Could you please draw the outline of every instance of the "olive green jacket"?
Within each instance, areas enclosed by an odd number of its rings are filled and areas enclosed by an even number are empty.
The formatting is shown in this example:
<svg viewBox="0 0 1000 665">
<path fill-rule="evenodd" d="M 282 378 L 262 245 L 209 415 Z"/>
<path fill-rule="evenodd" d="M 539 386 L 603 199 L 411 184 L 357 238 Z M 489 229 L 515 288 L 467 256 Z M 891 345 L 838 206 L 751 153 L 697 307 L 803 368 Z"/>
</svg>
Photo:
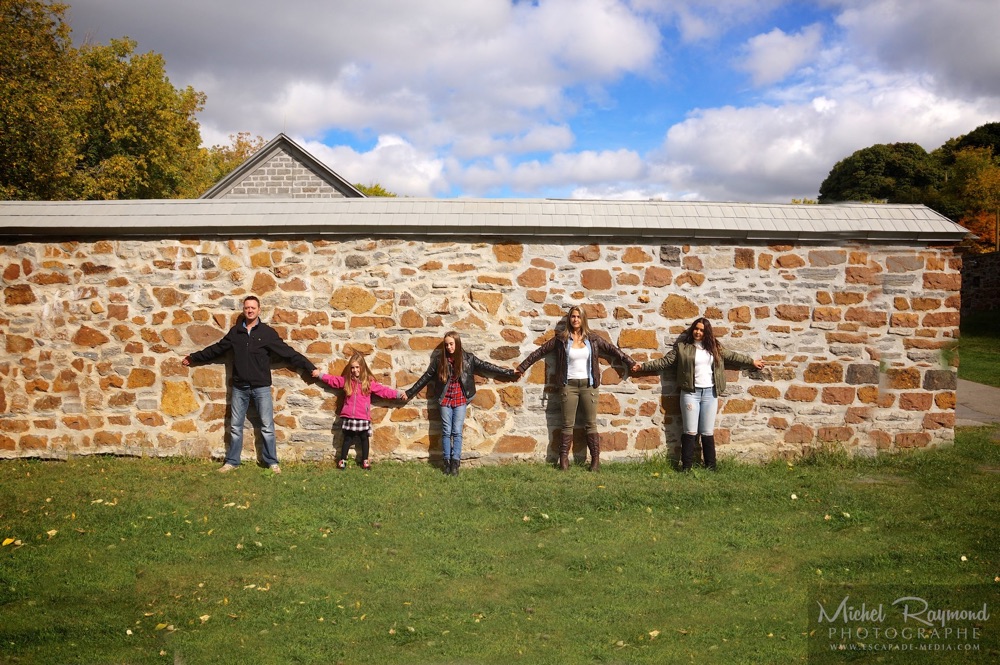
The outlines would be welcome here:
<svg viewBox="0 0 1000 665">
<path fill-rule="evenodd" d="M 672 366 L 676 367 L 677 382 L 680 390 L 687 392 L 694 392 L 695 358 L 696 347 L 692 344 L 679 342 L 674 347 L 667 355 L 659 359 L 648 362 L 642 364 L 640 371 L 659 372 Z M 727 363 L 738 366 L 742 369 L 754 369 L 754 360 L 748 355 L 722 349 L 721 353 L 723 362 L 716 362 L 713 368 L 713 379 L 717 394 L 722 395 L 726 388 L 724 365 Z"/>
</svg>

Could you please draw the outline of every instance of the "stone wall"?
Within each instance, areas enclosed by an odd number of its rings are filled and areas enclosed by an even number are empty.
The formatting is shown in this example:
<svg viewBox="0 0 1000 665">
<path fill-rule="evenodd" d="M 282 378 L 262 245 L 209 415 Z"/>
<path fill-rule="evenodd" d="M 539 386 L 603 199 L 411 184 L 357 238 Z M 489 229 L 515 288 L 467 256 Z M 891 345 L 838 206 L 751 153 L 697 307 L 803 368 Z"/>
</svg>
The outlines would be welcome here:
<svg viewBox="0 0 1000 665">
<path fill-rule="evenodd" d="M 344 198 L 343 194 L 322 179 L 317 174 L 305 167 L 302 163 L 283 152 L 279 152 L 255 169 L 220 198 L 231 199 L 319 198 Z"/>
<path fill-rule="evenodd" d="M 988 254 L 966 255 L 963 260 L 962 273 L 962 305 L 961 310 L 963 315 L 970 315 L 975 313 L 1000 309 L 1000 251 Z"/>
<path fill-rule="evenodd" d="M 509 367 L 550 336 L 568 304 L 583 303 L 594 326 L 639 361 L 658 357 L 694 317 L 708 316 L 726 347 L 765 359 L 769 366 L 761 373 L 729 373 L 731 385 L 721 404 L 718 435 L 720 454 L 748 459 L 789 458 L 829 445 L 862 454 L 952 443 L 956 378 L 950 353 L 959 321 L 960 261 L 946 248 L 851 244 L 843 247 L 799 245 L 662 244 L 655 240 L 581 245 L 579 241 L 548 239 L 527 243 L 348 237 L 336 240 L 304 237 L 289 239 L 114 240 L 0 245 L 4 308 L 0 320 L 0 457 L 60 457 L 77 454 L 181 455 L 222 457 L 225 443 L 228 370 L 224 363 L 185 368 L 181 357 L 216 341 L 235 321 L 244 294 L 261 296 L 264 320 L 321 367 L 338 372 L 350 350 L 362 351 L 381 382 L 407 388 L 427 366 L 430 352 L 449 328 L 461 331 L 467 351 Z M 464 431 L 467 455 L 486 461 L 551 458 L 560 418 L 549 361 L 539 362 L 516 384 L 484 378 Z M 622 377 L 625 368 L 604 365 L 599 420 L 607 459 L 629 459 L 671 450 L 680 438 L 675 381 L 659 376 Z M 339 442 L 334 414 L 338 394 L 286 367 L 273 373 L 280 456 L 285 460 L 330 460 Z M 422 395 L 403 407 L 381 402 L 374 412 L 373 457 L 424 460 L 440 452 L 437 414 Z M 244 453 L 254 454 L 250 435 Z"/>
</svg>

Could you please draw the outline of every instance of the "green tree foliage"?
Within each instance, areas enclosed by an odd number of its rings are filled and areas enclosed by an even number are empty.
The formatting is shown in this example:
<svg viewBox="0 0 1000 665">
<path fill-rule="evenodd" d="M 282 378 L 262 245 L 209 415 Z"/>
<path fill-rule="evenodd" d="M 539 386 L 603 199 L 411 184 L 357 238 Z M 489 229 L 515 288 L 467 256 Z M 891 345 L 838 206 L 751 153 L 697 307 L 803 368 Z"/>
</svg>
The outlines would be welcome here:
<svg viewBox="0 0 1000 665">
<path fill-rule="evenodd" d="M 78 102 L 75 86 L 78 79 L 78 62 L 71 44 L 69 26 L 63 21 L 66 6 L 39 1 L 0 0 L 0 165 L 0 199 L 68 199 L 76 162 Z"/>
<path fill-rule="evenodd" d="M 930 188 L 940 180 L 940 167 L 922 147 L 914 143 L 897 143 L 893 144 L 878 144 L 859 150 L 837 163 L 820 186 L 819 203 L 826 203 L 848 201 L 906 203 L 922 202 Z"/>
<path fill-rule="evenodd" d="M 204 107 L 205 95 L 189 87 L 184 90 L 176 90 L 166 77 L 163 57 L 156 53 L 136 54 L 134 40 L 111 40 L 110 45 L 84 46 L 80 53 L 84 67 L 83 94 L 87 104 L 82 118 L 78 172 L 81 199 L 126 199 L 195 198 L 202 189 L 200 162 L 202 158 L 200 130 L 194 115 Z"/>
<path fill-rule="evenodd" d="M 989 123 L 979 127 L 957 140 L 956 145 L 956 150 L 960 150 L 970 148 L 989 148 L 992 152 L 992 156 L 1000 156 L 1000 123 Z"/>
<path fill-rule="evenodd" d="M 204 107 L 205 95 L 192 89 L 176 90 L 166 77 L 163 58 L 156 53 L 136 54 L 136 43 L 128 39 L 113 40 L 107 45 L 87 45 L 77 50 L 70 42 L 70 29 L 64 19 L 66 6 L 38 0 L 0 0 L 0 164 L 0 197 L 7 199 L 94 199 L 194 197 L 207 188 L 206 152 L 201 147 L 200 129 L 194 115 Z"/>
<path fill-rule="evenodd" d="M 846 201 L 883 201 L 893 203 L 922 203 L 971 230 L 978 237 L 965 242 L 967 249 L 974 251 L 987 251 L 996 248 L 1000 210 L 1000 123 L 988 123 L 963 136 L 952 138 L 930 153 L 913 143 L 880 144 L 859 150 L 836 164 L 820 187 L 819 203 Z"/>
<path fill-rule="evenodd" d="M 387 190 L 381 185 L 376 183 L 366 185 L 360 184 L 354 184 L 353 186 L 368 197 L 397 197 L 397 194 Z"/>
</svg>

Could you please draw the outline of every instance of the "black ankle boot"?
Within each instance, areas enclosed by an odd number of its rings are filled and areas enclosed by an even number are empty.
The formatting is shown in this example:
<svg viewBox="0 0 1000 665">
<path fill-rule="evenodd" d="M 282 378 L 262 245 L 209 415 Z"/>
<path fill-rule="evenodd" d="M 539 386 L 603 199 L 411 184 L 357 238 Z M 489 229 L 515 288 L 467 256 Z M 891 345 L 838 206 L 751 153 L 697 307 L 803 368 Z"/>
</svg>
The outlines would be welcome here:
<svg viewBox="0 0 1000 665">
<path fill-rule="evenodd" d="M 456 477 L 459 475 L 460 459 L 452 459 L 450 465 L 451 475 Z"/>
</svg>

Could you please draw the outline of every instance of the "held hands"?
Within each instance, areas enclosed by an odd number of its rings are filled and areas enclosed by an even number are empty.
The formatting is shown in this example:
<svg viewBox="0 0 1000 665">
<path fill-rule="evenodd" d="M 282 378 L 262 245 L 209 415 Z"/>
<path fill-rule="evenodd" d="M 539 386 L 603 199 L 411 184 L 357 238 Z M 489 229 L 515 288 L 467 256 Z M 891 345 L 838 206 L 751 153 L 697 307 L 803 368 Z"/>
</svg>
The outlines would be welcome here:
<svg viewBox="0 0 1000 665">
<path fill-rule="evenodd" d="M 641 363 L 635 362 L 631 367 L 631 371 L 634 372 L 640 372 L 642 367 Z"/>
<path fill-rule="evenodd" d="M 765 365 L 764 361 L 760 359 L 755 359 L 753 362 L 754 367 L 759 370 L 764 369 Z"/>
<path fill-rule="evenodd" d="M 181 364 L 184 366 L 190 366 L 191 360 L 190 362 L 190 357 L 191 356 L 187 355 L 181 360 Z"/>
<path fill-rule="evenodd" d="M 311 374 L 313 378 L 320 378 L 322 374 L 321 370 L 317 368 L 313 370 Z"/>
</svg>

